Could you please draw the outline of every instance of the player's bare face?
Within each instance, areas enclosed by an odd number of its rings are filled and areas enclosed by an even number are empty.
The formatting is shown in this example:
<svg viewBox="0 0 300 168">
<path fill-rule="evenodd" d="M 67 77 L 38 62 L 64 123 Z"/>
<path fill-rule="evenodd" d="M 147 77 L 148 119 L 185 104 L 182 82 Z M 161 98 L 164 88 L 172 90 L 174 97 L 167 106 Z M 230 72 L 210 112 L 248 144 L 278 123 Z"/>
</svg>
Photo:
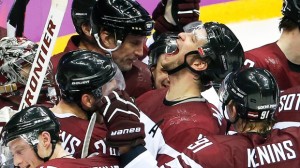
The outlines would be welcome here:
<svg viewBox="0 0 300 168">
<path fill-rule="evenodd" d="M 155 88 L 157 89 L 169 87 L 170 82 L 168 76 L 167 72 L 164 70 L 161 64 L 162 61 L 165 54 L 162 54 L 158 59 L 157 64 L 156 66 L 151 68 L 151 71 L 153 76 Z"/>
<path fill-rule="evenodd" d="M 132 67 L 133 62 L 143 55 L 143 46 L 146 39 L 146 37 L 145 36 L 127 35 L 120 48 L 112 53 L 113 56 L 112 56 L 116 64 L 117 64 L 121 71 L 129 71 Z"/>
<path fill-rule="evenodd" d="M 197 50 L 207 43 L 207 34 L 205 29 L 200 27 L 201 28 L 196 29 L 191 32 L 187 32 L 181 33 L 180 32 L 179 37 L 177 40 L 178 51 L 171 54 L 166 54 L 163 60 L 162 61 L 162 67 L 166 70 L 170 70 L 175 68 L 184 63 L 185 56 L 188 52 Z"/>
<path fill-rule="evenodd" d="M 16 138 L 18 139 L 13 140 L 8 143 L 8 146 L 13 156 L 14 164 L 14 165 L 19 167 L 22 168 L 35 168 L 39 165 L 43 163 L 36 155 L 33 149 L 25 140 L 21 138 Z"/>
</svg>

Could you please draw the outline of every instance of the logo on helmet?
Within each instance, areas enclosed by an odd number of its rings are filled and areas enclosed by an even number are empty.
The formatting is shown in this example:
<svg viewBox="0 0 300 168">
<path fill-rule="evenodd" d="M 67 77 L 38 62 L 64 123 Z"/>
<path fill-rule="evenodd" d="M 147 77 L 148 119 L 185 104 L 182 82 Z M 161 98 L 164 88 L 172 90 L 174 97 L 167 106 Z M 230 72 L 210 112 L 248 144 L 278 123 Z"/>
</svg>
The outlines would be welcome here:
<svg viewBox="0 0 300 168">
<path fill-rule="evenodd" d="M 89 84 L 89 80 L 85 81 L 72 82 L 72 85 L 80 85 Z"/>
<path fill-rule="evenodd" d="M 148 30 L 152 30 L 153 28 L 153 22 L 151 21 L 149 21 L 145 23 L 145 29 Z"/>
<path fill-rule="evenodd" d="M 272 108 L 276 108 L 278 106 L 275 104 L 271 104 L 267 105 L 257 106 L 257 109 L 260 110 L 268 109 Z"/>
</svg>

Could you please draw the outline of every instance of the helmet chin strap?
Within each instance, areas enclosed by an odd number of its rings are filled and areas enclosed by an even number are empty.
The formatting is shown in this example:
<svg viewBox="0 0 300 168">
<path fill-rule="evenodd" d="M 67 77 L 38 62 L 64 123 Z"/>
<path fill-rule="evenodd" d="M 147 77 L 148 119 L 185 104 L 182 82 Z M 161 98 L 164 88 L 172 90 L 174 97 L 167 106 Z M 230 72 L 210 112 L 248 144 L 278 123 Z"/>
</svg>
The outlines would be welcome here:
<svg viewBox="0 0 300 168">
<path fill-rule="evenodd" d="M 51 142 L 52 144 L 52 150 L 49 156 L 47 157 L 41 158 L 43 157 L 39 156 L 37 146 L 37 144 L 33 146 L 33 148 L 36 154 L 39 159 L 44 161 L 45 162 L 49 161 L 49 160 L 52 156 L 54 152 L 56 146 L 56 142 Z"/>
<path fill-rule="evenodd" d="M 186 60 L 187 56 L 191 55 L 192 54 L 198 54 L 199 56 L 199 52 L 196 50 L 192 51 L 191 51 L 186 54 L 185 55 L 184 63 L 183 63 L 177 67 L 171 70 L 169 70 L 167 71 L 168 75 L 174 74 L 175 73 L 187 67 L 190 70 L 194 73 L 198 74 L 202 71 L 198 71 L 194 69 L 188 64 Z"/>
<path fill-rule="evenodd" d="M 96 33 L 95 35 L 94 33 L 94 38 L 95 38 L 99 47 L 105 51 L 111 56 L 112 56 L 112 52 L 115 51 L 121 46 L 122 42 L 121 40 L 117 40 L 117 43 L 115 48 L 111 49 L 106 48 L 101 45 L 100 40 L 98 33 Z"/>
</svg>

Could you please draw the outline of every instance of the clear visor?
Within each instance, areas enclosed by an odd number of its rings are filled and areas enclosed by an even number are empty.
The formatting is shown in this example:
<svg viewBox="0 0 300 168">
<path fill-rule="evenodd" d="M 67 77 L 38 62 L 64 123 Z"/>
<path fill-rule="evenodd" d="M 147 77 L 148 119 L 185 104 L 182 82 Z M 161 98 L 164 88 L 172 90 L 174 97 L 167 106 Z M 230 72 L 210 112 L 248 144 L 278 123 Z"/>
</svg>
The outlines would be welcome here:
<svg viewBox="0 0 300 168">
<path fill-rule="evenodd" d="M 114 90 L 125 90 L 125 88 L 126 86 L 124 77 L 121 71 L 115 63 L 114 62 L 114 66 L 116 67 L 116 73 L 112 79 L 108 82 L 102 86 L 102 96 L 106 96 Z"/>
<path fill-rule="evenodd" d="M 198 46 L 198 51 L 201 57 L 206 57 L 205 50 L 203 47 L 203 46 L 208 44 L 208 36 L 205 28 L 201 21 L 194 21 L 196 22 L 192 22 L 183 27 L 184 32 L 187 33 L 191 33 L 192 35 L 192 39 Z"/>
<path fill-rule="evenodd" d="M 17 144 L 18 146 L 17 148 L 13 147 L 12 148 L 13 149 L 15 149 L 14 153 L 21 154 L 27 153 L 26 152 L 26 150 L 31 150 L 33 146 L 33 145 L 38 143 L 38 139 L 34 138 L 33 139 L 32 133 L 26 133 L 28 134 L 23 134 L 18 136 L 14 139 L 9 142 L 7 143 L 9 144 L 4 144 L 2 140 L 1 139 L 0 156 L 0 167 L 3 168 L 12 168 L 16 167 L 14 166 L 13 155 L 14 157 L 13 153 L 10 148 L 12 147 L 11 146 L 12 144 L 12 146 Z M 14 143 L 16 144 L 13 144 Z"/>
<path fill-rule="evenodd" d="M 9 147 L 2 145 L 1 144 L 0 155 L 0 167 L 3 168 L 14 168 L 13 157 L 12 153 L 10 152 Z"/>
<path fill-rule="evenodd" d="M 229 96 L 229 92 L 227 91 L 228 87 L 228 83 L 229 77 L 231 74 L 232 73 L 229 73 L 222 82 L 222 84 L 221 84 L 219 89 L 218 92 L 219 97 L 221 102 L 224 104 L 224 103 L 228 103 L 227 100 L 228 102 Z"/>
</svg>

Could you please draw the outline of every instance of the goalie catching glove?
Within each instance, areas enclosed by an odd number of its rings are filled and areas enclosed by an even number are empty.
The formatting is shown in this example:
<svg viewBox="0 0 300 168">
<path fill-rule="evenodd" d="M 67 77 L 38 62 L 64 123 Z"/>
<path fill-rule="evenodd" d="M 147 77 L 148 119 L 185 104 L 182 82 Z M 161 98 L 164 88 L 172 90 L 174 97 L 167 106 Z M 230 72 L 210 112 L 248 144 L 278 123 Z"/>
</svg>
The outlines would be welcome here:
<svg viewBox="0 0 300 168">
<path fill-rule="evenodd" d="M 133 101 L 125 91 L 121 91 L 117 90 L 119 91 L 114 91 L 107 96 L 104 96 L 98 104 L 99 110 L 103 118 L 108 130 L 106 137 L 106 140 L 109 145 L 113 147 L 118 147 L 128 145 L 130 146 L 145 145 L 145 141 L 144 140 L 145 136 L 144 129 L 144 124 L 140 122 L 140 118 L 139 109 L 135 105 Z"/>
</svg>

